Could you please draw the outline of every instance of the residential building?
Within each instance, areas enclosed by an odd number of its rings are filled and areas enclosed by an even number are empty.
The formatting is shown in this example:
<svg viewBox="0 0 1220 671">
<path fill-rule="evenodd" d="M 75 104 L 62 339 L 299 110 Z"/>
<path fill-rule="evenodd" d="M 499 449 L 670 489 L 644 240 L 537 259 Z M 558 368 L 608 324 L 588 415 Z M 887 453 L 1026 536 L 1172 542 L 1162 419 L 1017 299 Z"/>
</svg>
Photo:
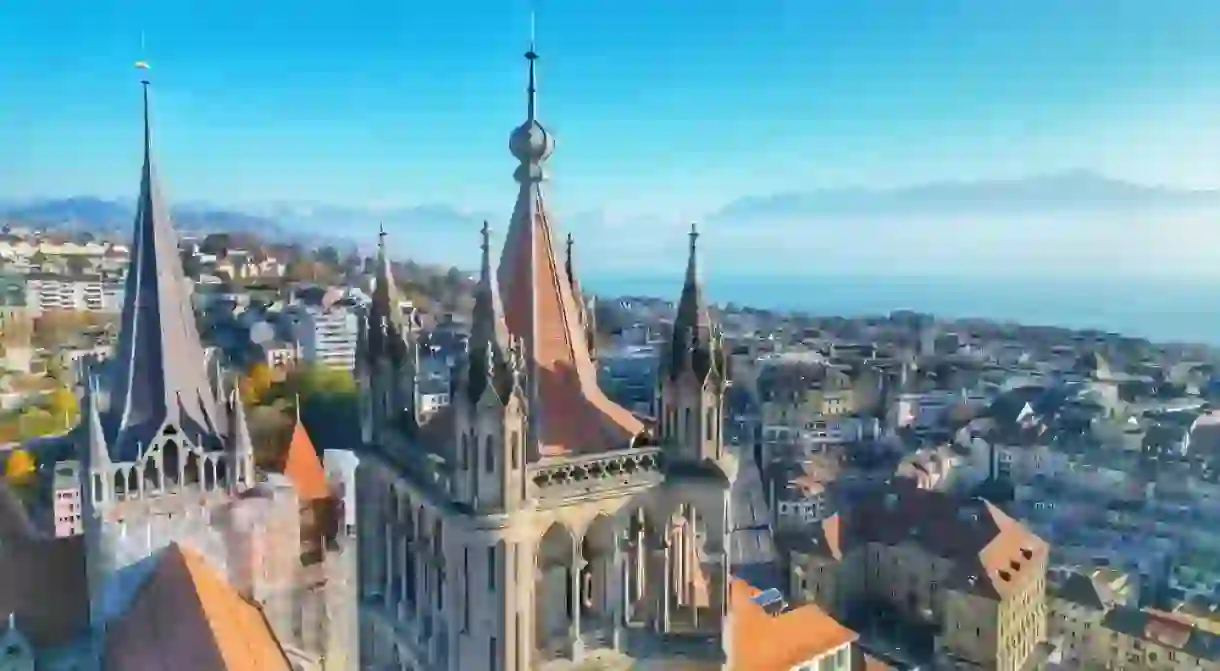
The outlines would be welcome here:
<svg viewBox="0 0 1220 671">
<path fill-rule="evenodd" d="M 55 465 L 52 483 L 52 509 L 54 537 L 61 538 L 83 534 L 80 463 L 75 461 L 62 461 Z"/>
<path fill-rule="evenodd" d="M 296 302 L 285 309 L 282 314 L 291 334 L 291 340 L 296 342 L 301 360 L 319 363 L 328 367 L 353 370 L 355 365 L 358 330 L 358 315 L 354 305 L 342 299 L 341 291 L 333 290 L 324 292 L 304 292 L 298 293 Z"/>
<path fill-rule="evenodd" d="M 854 646 L 857 634 L 844 627 L 812 603 L 790 609 L 777 589 L 760 590 L 740 580 L 734 580 L 732 584 L 733 639 L 732 652 L 728 669 L 746 671 L 853 671 L 860 660 Z"/>
<path fill-rule="evenodd" d="M 38 272 L 29 274 L 26 279 L 26 305 L 40 312 L 51 311 L 83 311 L 117 313 L 123 304 L 123 286 L 120 278 L 100 275 L 83 275 L 73 276 Z"/>
<path fill-rule="evenodd" d="M 951 667 L 1017 671 L 1039 653 L 1039 644 L 1046 639 L 1046 584 L 1048 545 L 991 503 L 979 499 L 962 503 L 947 494 L 902 485 L 861 500 L 844 512 L 824 519 L 812 533 L 785 534 L 776 540 L 789 550 L 790 591 L 799 601 L 814 603 L 842 622 L 862 624 L 883 611 L 914 628 L 928 627 L 937 632 L 929 643 L 938 661 Z"/>
</svg>

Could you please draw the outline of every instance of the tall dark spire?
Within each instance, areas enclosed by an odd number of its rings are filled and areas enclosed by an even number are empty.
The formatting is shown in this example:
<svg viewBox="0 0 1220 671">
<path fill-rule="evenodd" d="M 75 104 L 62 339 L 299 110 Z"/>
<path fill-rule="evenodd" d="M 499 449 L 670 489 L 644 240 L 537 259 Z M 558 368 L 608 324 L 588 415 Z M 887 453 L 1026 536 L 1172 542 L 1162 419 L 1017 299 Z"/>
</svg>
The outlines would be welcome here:
<svg viewBox="0 0 1220 671">
<path fill-rule="evenodd" d="M 720 356 L 710 313 L 704 301 L 698 271 L 697 255 L 698 228 L 692 223 L 689 235 L 689 252 L 685 278 L 675 317 L 671 347 L 670 374 L 676 377 L 689 365 L 699 379 L 703 379 L 717 367 L 717 360 Z"/>
<path fill-rule="evenodd" d="M 401 303 L 392 271 L 392 263 L 388 256 L 387 242 L 388 234 L 381 225 L 378 236 L 378 250 L 374 268 L 373 289 L 368 315 L 367 337 L 369 355 L 375 359 L 388 355 L 392 360 L 399 361 L 406 355 L 404 336 L 405 332 Z"/>
<path fill-rule="evenodd" d="M 222 447 L 221 433 L 227 425 L 227 416 L 220 410 L 206 370 L 207 358 L 201 343 L 189 297 L 191 286 L 184 275 L 168 206 L 162 199 L 152 156 L 149 105 L 149 83 L 145 79 L 143 86 L 144 160 L 120 326 L 120 334 L 108 390 L 109 408 L 104 419 L 113 461 L 134 461 L 141 444 L 146 445 L 163 426 L 171 426 L 204 450 Z"/>
<path fill-rule="evenodd" d="M 472 402 L 477 402 L 490 384 L 502 401 L 507 401 L 511 381 L 507 364 L 507 354 L 509 339 L 496 281 L 491 267 L 490 228 L 486 220 L 481 230 L 481 262 L 479 279 L 475 288 L 468 362 L 467 389 Z"/>
</svg>

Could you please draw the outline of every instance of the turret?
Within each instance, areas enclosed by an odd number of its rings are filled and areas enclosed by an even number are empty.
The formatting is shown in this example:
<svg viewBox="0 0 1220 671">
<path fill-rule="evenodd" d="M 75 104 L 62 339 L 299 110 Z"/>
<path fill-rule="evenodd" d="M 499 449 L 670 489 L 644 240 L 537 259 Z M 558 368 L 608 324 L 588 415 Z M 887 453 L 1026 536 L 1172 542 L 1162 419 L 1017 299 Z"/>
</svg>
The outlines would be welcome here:
<svg viewBox="0 0 1220 671">
<path fill-rule="evenodd" d="M 527 429 L 527 378 L 521 343 L 510 339 L 490 261 L 490 232 L 485 222 L 482 231 L 482 260 L 479 280 L 476 286 L 471 333 L 466 359 L 458 366 L 452 402 L 455 410 L 455 442 L 458 451 L 455 478 L 455 494 L 460 501 L 478 510 L 511 511 L 519 507 L 524 497 L 525 437 Z"/>
<path fill-rule="evenodd" d="M 657 410 L 659 431 L 662 442 L 670 448 L 672 457 L 680 460 L 720 462 L 724 456 L 722 429 L 723 398 L 726 385 L 727 368 L 719 330 L 712 321 L 709 310 L 703 300 L 697 265 L 697 228 L 692 224 L 686 277 L 676 312 L 672 337 L 663 356 L 658 377 Z"/>
</svg>

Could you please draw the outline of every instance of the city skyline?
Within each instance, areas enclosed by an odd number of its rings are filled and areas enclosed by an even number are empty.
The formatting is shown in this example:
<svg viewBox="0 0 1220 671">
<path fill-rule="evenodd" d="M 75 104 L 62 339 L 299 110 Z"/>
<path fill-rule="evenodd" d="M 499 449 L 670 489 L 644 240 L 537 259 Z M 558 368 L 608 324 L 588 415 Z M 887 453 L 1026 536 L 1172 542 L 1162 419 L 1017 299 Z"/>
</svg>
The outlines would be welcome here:
<svg viewBox="0 0 1220 671">
<path fill-rule="evenodd" d="M 691 219 L 713 219 L 736 204 L 828 189 L 1011 180 L 1083 169 L 1138 183 L 1187 189 L 1220 186 L 1220 132 L 1212 121 L 1220 51 L 1208 38 L 1220 22 L 1203 2 L 1127 3 L 1121 12 L 1098 12 L 1102 3 L 1001 2 L 982 7 L 943 0 L 894 7 L 889 3 L 742 3 L 720 0 L 697 14 L 658 11 L 635 2 L 536 5 L 540 63 L 540 116 L 558 139 L 550 186 L 561 225 L 575 229 L 584 250 L 628 237 L 644 237 L 637 251 L 655 251 L 657 239 L 638 234 L 661 231 L 664 263 L 680 262 L 683 231 Z M 407 10 L 372 1 L 360 12 L 316 5 L 299 12 L 277 2 L 254 9 L 226 0 L 184 13 L 146 2 L 70 3 L 58 16 L 12 7 L 0 23 L 0 81 L 18 93 L 0 114 L 0 144 L 10 148 L 0 168 L 0 200 L 85 194 L 130 199 L 122 178 L 135 170 L 131 62 L 144 58 L 153 64 L 160 151 L 175 202 L 334 204 L 370 210 L 442 205 L 456 212 L 503 219 L 512 188 L 506 133 L 522 119 L 525 75 L 520 56 L 530 35 L 530 4 L 469 2 Z M 711 224 L 708 254 L 737 252 L 746 238 L 760 254 L 785 250 L 784 242 L 818 214 L 741 213 Z M 960 243 L 1012 259 L 1001 247 L 1029 225 L 1009 212 L 946 212 L 934 234 L 943 237 L 968 219 L 987 219 L 986 234 Z M 870 214 L 867 228 L 879 242 L 872 256 L 842 259 L 845 268 L 898 252 L 910 216 L 899 211 Z M 1132 227 L 1088 211 L 1068 237 L 1085 241 L 1047 240 L 1070 258 L 1114 226 Z M 1207 273 L 1207 262 L 1194 249 L 1157 242 L 1166 272 Z M 1166 241 L 1197 233 L 1213 214 L 1210 208 L 1160 222 Z M 474 257 L 473 230 L 419 236 L 427 257 L 465 242 Z M 1140 236 L 1096 249 L 1097 263 L 1150 248 Z M 625 262 L 597 258 L 593 269 L 618 270 Z M 1058 259 L 1031 257 L 1024 264 L 1056 264 Z"/>
</svg>

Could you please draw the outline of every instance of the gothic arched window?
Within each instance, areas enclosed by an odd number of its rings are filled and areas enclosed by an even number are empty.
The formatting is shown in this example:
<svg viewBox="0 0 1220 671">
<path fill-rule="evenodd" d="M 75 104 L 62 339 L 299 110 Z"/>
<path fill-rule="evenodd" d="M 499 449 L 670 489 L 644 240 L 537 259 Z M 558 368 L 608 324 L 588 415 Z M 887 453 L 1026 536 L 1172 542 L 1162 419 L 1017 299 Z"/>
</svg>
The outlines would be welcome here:
<svg viewBox="0 0 1220 671">
<path fill-rule="evenodd" d="M 494 471 L 495 461 L 495 441 L 493 436 L 489 435 L 486 437 L 485 448 L 485 471 L 490 472 Z"/>
</svg>

